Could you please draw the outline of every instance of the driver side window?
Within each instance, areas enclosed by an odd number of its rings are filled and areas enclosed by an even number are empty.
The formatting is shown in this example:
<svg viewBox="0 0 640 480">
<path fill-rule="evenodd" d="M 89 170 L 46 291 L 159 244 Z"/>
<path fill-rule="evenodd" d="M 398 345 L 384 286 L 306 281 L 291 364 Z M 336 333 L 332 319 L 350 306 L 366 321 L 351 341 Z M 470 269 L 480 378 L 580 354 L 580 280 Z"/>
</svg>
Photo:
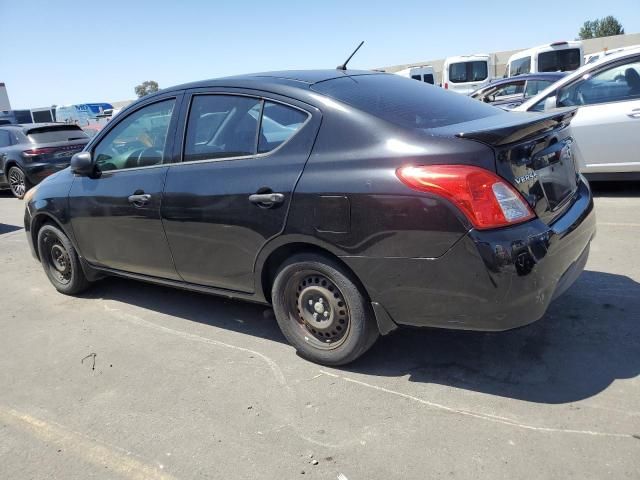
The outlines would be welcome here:
<svg viewBox="0 0 640 480">
<path fill-rule="evenodd" d="M 165 157 L 165 146 L 169 127 L 176 99 L 170 99 L 146 106 L 128 116 L 116 125 L 98 144 L 95 148 L 93 154 L 97 168 L 101 171 L 107 171 L 163 164 Z"/>
</svg>

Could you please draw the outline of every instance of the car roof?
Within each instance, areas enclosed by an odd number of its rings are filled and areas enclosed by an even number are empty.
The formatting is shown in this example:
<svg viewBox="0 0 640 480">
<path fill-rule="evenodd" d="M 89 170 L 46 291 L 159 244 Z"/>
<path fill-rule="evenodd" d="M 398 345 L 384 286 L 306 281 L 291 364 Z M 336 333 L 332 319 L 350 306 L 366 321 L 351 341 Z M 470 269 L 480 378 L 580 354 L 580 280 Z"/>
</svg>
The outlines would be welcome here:
<svg viewBox="0 0 640 480">
<path fill-rule="evenodd" d="M 255 73 L 224 77 L 193 82 L 179 85 L 162 90 L 162 92 L 192 88 L 202 88 L 218 86 L 245 86 L 249 83 L 265 83 L 278 84 L 292 86 L 297 83 L 302 84 L 298 87 L 306 88 L 317 83 L 338 78 L 363 75 L 372 75 L 381 74 L 381 72 L 377 72 L 365 70 L 348 70 L 329 69 L 325 70 L 301 70 L 279 71 Z"/>
<path fill-rule="evenodd" d="M 640 46 L 639 46 L 605 56 L 592 63 L 588 63 L 560 80 L 556 83 L 539 92 L 538 94 L 531 98 L 515 109 L 515 111 L 524 111 L 531 107 L 556 88 L 563 86 L 588 73 L 601 67 L 601 66 L 616 62 L 621 59 L 635 56 L 640 54 Z"/>
</svg>

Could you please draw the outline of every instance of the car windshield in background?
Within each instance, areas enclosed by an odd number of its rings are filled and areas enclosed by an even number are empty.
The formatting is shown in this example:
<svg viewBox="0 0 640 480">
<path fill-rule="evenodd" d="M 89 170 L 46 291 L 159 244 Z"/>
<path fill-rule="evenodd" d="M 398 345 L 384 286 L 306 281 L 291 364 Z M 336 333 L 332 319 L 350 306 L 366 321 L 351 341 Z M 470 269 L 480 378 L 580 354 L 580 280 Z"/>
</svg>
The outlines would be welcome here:
<svg viewBox="0 0 640 480">
<path fill-rule="evenodd" d="M 29 130 L 27 136 L 32 143 L 46 143 L 64 141 L 76 140 L 89 138 L 87 134 L 80 128 L 76 126 L 71 125 L 69 126 L 61 126 L 43 127 Z"/>
<path fill-rule="evenodd" d="M 313 90 L 343 102 L 382 119 L 404 127 L 423 129 L 436 128 L 504 113 L 502 110 L 431 85 L 389 74 L 363 75 L 339 78 L 318 83 L 312 86 Z"/>
<path fill-rule="evenodd" d="M 487 62 L 483 61 L 472 61 L 466 62 L 452 63 L 449 67 L 449 80 L 453 83 L 461 83 L 485 80 L 488 76 Z"/>
<path fill-rule="evenodd" d="M 563 50 L 557 50 L 540 53 L 538 56 L 538 71 L 543 72 L 570 71 L 577 70 L 580 66 L 580 49 L 567 49 Z"/>
</svg>

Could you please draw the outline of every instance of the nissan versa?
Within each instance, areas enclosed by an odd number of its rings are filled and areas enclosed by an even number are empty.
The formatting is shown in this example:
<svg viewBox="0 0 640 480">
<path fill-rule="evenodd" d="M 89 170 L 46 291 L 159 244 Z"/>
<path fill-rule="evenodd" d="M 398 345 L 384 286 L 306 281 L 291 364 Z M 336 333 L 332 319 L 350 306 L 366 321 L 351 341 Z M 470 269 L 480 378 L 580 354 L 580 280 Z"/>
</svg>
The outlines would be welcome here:
<svg viewBox="0 0 640 480">
<path fill-rule="evenodd" d="M 72 160 L 70 167 L 51 176 L 26 194 L 25 225 L 30 246 L 55 288 L 66 294 L 78 294 L 103 275 L 116 275 L 272 305 L 281 331 L 302 356 L 325 365 L 347 364 L 363 354 L 379 337 L 403 325 L 498 331 L 525 325 L 542 317 L 550 302 L 572 284 L 584 267 L 595 228 L 592 196 L 587 182 L 576 172 L 569 126 L 574 110 L 545 113 L 510 113 L 424 83 L 384 73 L 333 70 L 281 72 L 241 76 L 177 86 L 145 97 L 125 109 Z"/>
</svg>

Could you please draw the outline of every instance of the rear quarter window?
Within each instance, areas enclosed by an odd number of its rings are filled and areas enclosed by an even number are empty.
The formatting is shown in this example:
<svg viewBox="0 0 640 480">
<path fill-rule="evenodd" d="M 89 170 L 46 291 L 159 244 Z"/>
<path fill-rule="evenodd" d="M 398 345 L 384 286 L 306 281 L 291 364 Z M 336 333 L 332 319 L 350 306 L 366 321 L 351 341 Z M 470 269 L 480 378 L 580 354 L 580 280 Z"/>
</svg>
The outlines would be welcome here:
<svg viewBox="0 0 640 480">
<path fill-rule="evenodd" d="M 311 87 L 315 91 L 347 104 L 382 119 L 403 127 L 422 129 L 436 128 L 478 119 L 502 113 L 503 111 L 465 96 L 447 91 L 438 87 L 393 75 L 383 74 L 379 75 L 363 75 L 339 78 L 317 83 Z"/>
</svg>

